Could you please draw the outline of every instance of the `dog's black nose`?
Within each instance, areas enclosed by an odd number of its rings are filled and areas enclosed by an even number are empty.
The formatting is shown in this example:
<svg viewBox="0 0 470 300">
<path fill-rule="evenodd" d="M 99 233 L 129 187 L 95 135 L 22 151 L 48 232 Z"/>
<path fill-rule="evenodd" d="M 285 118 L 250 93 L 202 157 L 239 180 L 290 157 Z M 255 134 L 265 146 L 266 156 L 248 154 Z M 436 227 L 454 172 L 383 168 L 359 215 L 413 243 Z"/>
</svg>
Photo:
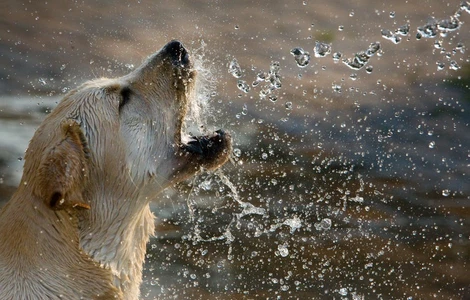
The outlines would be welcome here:
<svg viewBox="0 0 470 300">
<path fill-rule="evenodd" d="M 189 57 L 188 53 L 181 42 L 177 40 L 173 40 L 166 44 L 163 49 L 171 58 L 174 63 L 183 65 L 184 66 L 188 64 L 189 62 Z"/>
</svg>

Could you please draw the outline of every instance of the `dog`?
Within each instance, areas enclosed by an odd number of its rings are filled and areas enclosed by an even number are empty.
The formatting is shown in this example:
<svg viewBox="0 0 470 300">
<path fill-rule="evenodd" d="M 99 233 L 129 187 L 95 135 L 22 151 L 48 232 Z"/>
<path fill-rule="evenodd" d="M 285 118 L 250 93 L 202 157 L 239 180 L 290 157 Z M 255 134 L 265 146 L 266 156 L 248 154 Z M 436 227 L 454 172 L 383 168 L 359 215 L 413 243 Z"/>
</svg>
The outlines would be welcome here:
<svg viewBox="0 0 470 300">
<path fill-rule="evenodd" d="M 231 136 L 220 129 L 211 135 L 190 137 L 186 143 L 182 141 L 187 111 L 195 90 L 196 72 L 188 52 L 180 41 L 173 40 L 147 59 L 141 66 L 123 77 L 90 81 L 69 92 L 53 111 L 47 116 L 35 133 L 26 152 L 24 170 L 19 187 L 0 213 L 0 299 L 138 299 L 147 242 L 154 231 L 154 217 L 148 205 L 166 188 L 189 178 L 202 170 L 213 170 L 226 163 L 232 150 Z"/>
</svg>

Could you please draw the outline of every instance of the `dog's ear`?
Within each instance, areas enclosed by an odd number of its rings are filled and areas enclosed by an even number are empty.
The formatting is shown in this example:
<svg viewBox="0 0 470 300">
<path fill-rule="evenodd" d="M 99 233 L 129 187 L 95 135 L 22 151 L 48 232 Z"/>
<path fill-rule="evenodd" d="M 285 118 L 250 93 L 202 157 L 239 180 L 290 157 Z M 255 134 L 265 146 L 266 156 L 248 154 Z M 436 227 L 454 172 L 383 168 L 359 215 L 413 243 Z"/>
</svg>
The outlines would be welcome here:
<svg viewBox="0 0 470 300">
<path fill-rule="evenodd" d="M 83 191 L 86 183 L 88 170 L 88 155 L 89 151 L 85 137 L 79 125 L 75 120 L 67 119 L 61 123 L 61 137 L 56 145 L 51 145 L 50 149 L 43 159 L 38 171 L 40 180 L 39 185 L 39 193 L 46 205 L 55 210 L 59 210 L 68 208 L 89 209 L 90 207 L 83 198 Z"/>
</svg>

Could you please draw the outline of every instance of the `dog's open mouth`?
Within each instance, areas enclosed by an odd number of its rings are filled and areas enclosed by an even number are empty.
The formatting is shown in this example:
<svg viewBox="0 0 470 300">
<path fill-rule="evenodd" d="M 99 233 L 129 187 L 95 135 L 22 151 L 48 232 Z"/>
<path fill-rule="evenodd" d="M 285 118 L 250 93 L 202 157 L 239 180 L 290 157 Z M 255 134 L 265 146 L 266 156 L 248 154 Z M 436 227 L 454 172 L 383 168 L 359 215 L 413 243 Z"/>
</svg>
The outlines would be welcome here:
<svg viewBox="0 0 470 300">
<path fill-rule="evenodd" d="M 193 64 L 190 59 L 190 55 L 181 42 L 177 41 L 172 41 L 163 48 L 171 58 L 175 74 L 175 84 L 178 88 L 178 90 L 179 116 L 177 122 L 175 137 L 175 141 L 183 155 L 187 155 L 191 156 L 192 160 L 205 169 L 214 169 L 226 162 L 229 156 L 231 149 L 231 138 L 229 134 L 222 130 L 218 130 L 214 133 L 209 135 L 191 136 L 183 140 L 182 135 L 185 125 L 185 120 L 188 109 L 189 103 L 191 101 L 197 72 L 193 68 Z"/>
<path fill-rule="evenodd" d="M 231 136 L 223 130 L 217 130 L 214 134 L 202 136 L 193 136 L 189 142 L 181 146 L 183 151 L 184 151 L 196 158 L 200 165 L 206 169 L 212 170 L 218 167 L 227 161 L 232 147 Z"/>
</svg>

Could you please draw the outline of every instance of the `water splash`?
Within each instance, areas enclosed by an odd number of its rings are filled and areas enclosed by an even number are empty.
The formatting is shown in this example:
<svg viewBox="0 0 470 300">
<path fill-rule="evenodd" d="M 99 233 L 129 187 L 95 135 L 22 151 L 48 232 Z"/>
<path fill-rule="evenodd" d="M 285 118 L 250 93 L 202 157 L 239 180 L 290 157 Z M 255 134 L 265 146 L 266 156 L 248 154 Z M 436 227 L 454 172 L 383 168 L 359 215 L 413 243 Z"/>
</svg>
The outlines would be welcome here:
<svg viewBox="0 0 470 300">
<path fill-rule="evenodd" d="M 454 31 L 459 29 L 461 24 L 457 17 L 452 16 L 448 19 L 445 19 L 438 22 L 437 27 L 437 29 L 441 31 L 441 35 L 444 34 L 444 36 L 448 32 Z"/>
<path fill-rule="evenodd" d="M 215 94 L 217 79 L 216 72 L 208 59 L 205 58 L 205 52 L 206 43 L 203 40 L 198 48 L 192 50 L 192 54 L 194 62 L 194 68 L 198 74 L 196 77 L 194 99 L 190 103 L 189 110 L 186 118 L 186 122 L 185 126 L 189 127 L 193 126 L 195 130 L 205 129 L 206 117 L 209 113 L 209 103 Z"/>
<path fill-rule="evenodd" d="M 340 52 L 335 52 L 333 55 L 333 59 L 336 64 L 341 58 L 343 54 Z"/>
<path fill-rule="evenodd" d="M 315 226 L 316 230 L 321 231 L 329 230 L 331 228 L 332 224 L 332 223 L 331 219 L 327 218 L 325 218 L 320 221 L 320 222 L 314 224 L 314 228 Z"/>
<path fill-rule="evenodd" d="M 268 74 L 268 78 L 266 80 L 270 83 L 270 87 L 275 90 L 276 89 L 280 89 L 282 85 L 281 82 L 281 77 L 279 73 L 280 71 L 280 66 L 279 62 L 275 61 L 270 64 L 270 69 Z"/>
<path fill-rule="evenodd" d="M 435 38 L 437 35 L 437 30 L 438 30 L 436 22 L 432 22 L 422 26 L 418 27 L 417 29 L 417 33 L 416 37 L 417 39 L 421 39 L 422 37 L 427 38 Z"/>
<path fill-rule="evenodd" d="M 324 57 L 330 54 L 331 52 L 331 44 L 324 43 L 317 41 L 315 42 L 314 53 L 315 57 Z"/>
<path fill-rule="evenodd" d="M 462 1 L 459 8 L 460 11 L 464 11 L 468 13 L 470 13 L 470 1 Z"/>
<path fill-rule="evenodd" d="M 450 60 L 449 69 L 453 70 L 457 70 L 461 69 L 461 66 L 454 60 L 452 60 L 451 62 Z"/>
<path fill-rule="evenodd" d="M 399 27 L 395 30 L 395 33 L 402 36 L 407 36 L 409 34 L 410 30 L 410 24 L 407 24 L 403 25 Z"/>
<path fill-rule="evenodd" d="M 242 80 L 238 80 L 237 85 L 238 89 L 241 91 L 245 93 L 248 93 L 249 92 L 251 88 L 250 87 L 246 82 L 247 81 Z"/>
<path fill-rule="evenodd" d="M 238 78 L 240 78 L 242 75 L 242 70 L 236 58 L 233 58 L 230 62 L 228 68 L 228 73 L 230 73 L 233 77 Z"/>
<path fill-rule="evenodd" d="M 281 257 L 287 257 L 289 254 L 288 245 L 285 243 L 283 244 L 278 245 L 278 252 Z"/>
<path fill-rule="evenodd" d="M 371 43 L 366 51 L 361 51 L 355 54 L 353 58 L 351 58 L 343 59 L 343 63 L 353 70 L 359 70 L 363 68 L 369 61 L 370 58 L 379 52 L 381 48 L 381 44 L 378 42 L 374 42 L 376 43 Z"/>
<path fill-rule="evenodd" d="M 393 42 L 395 44 L 397 44 L 401 42 L 401 37 L 391 31 L 387 29 L 383 29 L 381 32 L 382 37 Z"/>
</svg>

